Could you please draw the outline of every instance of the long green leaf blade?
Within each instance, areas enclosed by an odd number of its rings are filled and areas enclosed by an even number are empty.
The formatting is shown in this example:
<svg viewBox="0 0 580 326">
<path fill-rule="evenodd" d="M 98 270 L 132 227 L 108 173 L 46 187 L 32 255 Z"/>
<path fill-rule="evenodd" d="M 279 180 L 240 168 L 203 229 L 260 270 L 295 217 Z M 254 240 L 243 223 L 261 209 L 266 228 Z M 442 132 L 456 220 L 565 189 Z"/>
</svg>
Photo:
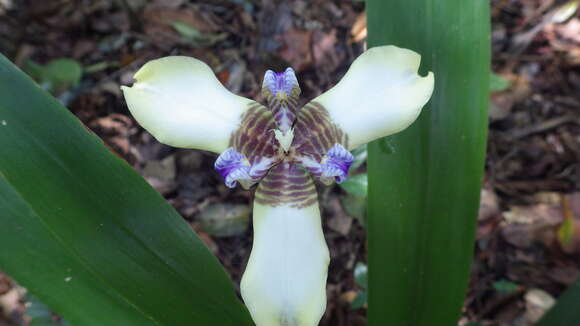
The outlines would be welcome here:
<svg viewBox="0 0 580 326">
<path fill-rule="evenodd" d="M 228 276 L 215 258 L 168 203 L 124 162 L 109 152 L 98 138 L 86 130 L 80 122 L 53 98 L 43 91 L 4 57 L 0 56 L 0 256 L 0 267 L 74 325 L 168 325 L 252 325 L 249 314 L 237 298 Z"/>
<path fill-rule="evenodd" d="M 580 279 L 578 279 L 571 287 L 566 290 L 558 300 L 555 306 L 549 310 L 545 316 L 540 321 L 536 326 L 565 326 L 580 325 Z"/>
<path fill-rule="evenodd" d="M 421 72 L 433 71 L 435 75 L 435 90 L 430 103 L 423 111 L 419 119 L 407 130 L 393 137 L 376 141 L 369 146 L 369 195 L 368 235 L 369 239 L 369 326 L 443 326 L 456 325 L 466 289 L 474 242 L 475 224 L 484 160 L 486 134 L 490 62 L 489 25 L 489 2 L 482 0 L 420 0 L 414 1 L 392 0 L 367 0 L 369 46 L 392 44 L 414 50 L 422 55 Z"/>
</svg>

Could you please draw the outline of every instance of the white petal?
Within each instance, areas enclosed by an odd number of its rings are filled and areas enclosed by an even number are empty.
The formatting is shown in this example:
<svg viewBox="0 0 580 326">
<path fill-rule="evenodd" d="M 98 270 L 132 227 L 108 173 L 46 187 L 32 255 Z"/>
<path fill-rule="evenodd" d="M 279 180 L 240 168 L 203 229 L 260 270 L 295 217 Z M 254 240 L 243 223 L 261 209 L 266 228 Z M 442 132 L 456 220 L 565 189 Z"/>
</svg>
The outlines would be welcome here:
<svg viewBox="0 0 580 326">
<path fill-rule="evenodd" d="M 172 146 L 207 150 L 219 153 L 227 149 L 231 133 L 238 128 L 242 114 L 253 101 L 230 93 L 217 79 L 211 69 L 204 63 L 194 58 L 181 56 L 171 56 L 151 61 L 144 65 L 134 76 L 137 81 L 132 87 L 122 86 L 129 109 L 137 121 L 156 138 L 161 142 Z"/>
<path fill-rule="evenodd" d="M 326 308 L 326 284 L 329 259 L 329 254 L 322 230 L 318 203 L 304 208 L 295 208 L 288 206 L 266 206 L 254 202 L 254 241 L 249 261 L 241 282 L 241 294 L 257 326 L 317 326 Z"/>
<path fill-rule="evenodd" d="M 430 72 L 426 77 L 422 77 L 417 74 L 420 62 L 420 55 L 410 50 L 391 46 L 382 46 L 369 49 L 356 59 L 340 82 L 334 87 L 313 100 L 323 105 L 328 110 L 333 121 L 349 135 L 349 150 L 353 149 L 360 145 L 385 136 L 401 131 L 414 122 L 432 94 L 434 83 L 434 75 Z"/>
</svg>

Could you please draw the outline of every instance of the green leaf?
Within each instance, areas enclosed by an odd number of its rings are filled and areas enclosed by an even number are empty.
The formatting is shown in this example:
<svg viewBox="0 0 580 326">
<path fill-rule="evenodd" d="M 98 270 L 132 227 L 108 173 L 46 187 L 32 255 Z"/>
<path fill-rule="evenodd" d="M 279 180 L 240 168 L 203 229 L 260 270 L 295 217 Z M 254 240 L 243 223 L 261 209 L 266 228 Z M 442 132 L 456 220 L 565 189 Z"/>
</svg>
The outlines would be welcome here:
<svg viewBox="0 0 580 326">
<path fill-rule="evenodd" d="M 358 262 L 355 267 L 354 271 L 354 275 L 355 281 L 358 286 L 362 288 L 362 289 L 357 295 L 351 303 L 351 309 L 357 309 L 362 308 L 366 303 L 367 305 L 368 293 L 367 289 L 368 283 L 368 270 L 366 265 L 362 262 Z"/>
<path fill-rule="evenodd" d="M 448 326 L 457 324 L 466 290 L 474 243 L 475 226 L 484 161 L 486 140 L 490 66 L 489 21 L 489 1 L 440 0 L 367 0 L 369 47 L 390 44 L 411 49 L 422 55 L 421 68 L 422 75 L 433 70 L 435 77 L 435 90 L 430 102 L 423 110 L 419 118 L 410 128 L 388 139 L 381 139 L 370 144 L 367 165 L 369 177 L 368 244 L 369 290 L 368 325 L 373 326 Z"/>
<path fill-rule="evenodd" d="M 72 59 L 64 58 L 52 60 L 44 67 L 44 79 L 52 82 L 56 85 L 67 85 L 74 86 L 78 84 L 82 76 L 82 67 L 78 61 Z"/>
<path fill-rule="evenodd" d="M 563 326 L 580 325 L 580 315 L 579 311 L 580 305 L 580 279 L 578 279 L 570 288 L 566 290 L 562 296 L 558 300 L 555 306 L 549 310 L 536 326 Z"/>
<path fill-rule="evenodd" d="M 368 296 L 368 292 L 365 290 L 361 291 L 360 291 L 354 299 L 351 304 L 351 308 L 355 310 L 364 307 L 365 304 L 367 304 Z"/>
<path fill-rule="evenodd" d="M 519 285 L 515 283 L 505 280 L 502 280 L 494 282 L 493 287 L 495 290 L 503 294 L 507 294 L 511 293 L 515 291 L 519 288 Z"/>
<path fill-rule="evenodd" d="M 25 63 L 24 70 L 31 76 L 41 84 L 43 88 L 48 90 L 54 94 L 59 94 L 74 86 L 78 85 L 82 77 L 83 69 L 80 63 L 76 60 L 65 58 L 51 60 L 47 65 L 40 65 L 30 60 Z"/>
<path fill-rule="evenodd" d="M 366 221 L 367 197 L 365 196 L 359 196 L 350 194 L 346 194 L 340 197 L 340 199 L 342 206 L 345 211 L 349 216 L 354 217 L 359 220 L 359 221 L 363 226 L 366 225 Z"/>
<path fill-rule="evenodd" d="M 363 173 L 364 174 L 360 174 L 348 177 L 347 180 L 338 185 L 348 193 L 353 195 L 365 197 L 367 196 L 368 181 L 367 174 Z"/>
<path fill-rule="evenodd" d="M 511 84 L 509 80 L 506 79 L 499 75 L 492 72 L 491 74 L 490 72 L 490 91 L 493 92 L 498 92 L 503 91 L 509 88 Z"/>
<path fill-rule="evenodd" d="M 58 314 L 74 325 L 91 326 L 116 325 L 133 326 L 154 325 L 158 326 L 223 325 L 252 325 L 249 314 L 237 298 L 231 282 L 220 264 L 176 211 L 125 162 L 107 150 L 100 139 L 86 129 L 79 120 L 14 66 L 4 56 L 0 57 L 0 193 L 0 267 Z"/>
<path fill-rule="evenodd" d="M 365 289 L 368 287 L 368 270 L 367 266 L 363 263 L 360 262 L 356 264 L 354 271 L 354 275 L 356 283 L 361 287 Z"/>
</svg>

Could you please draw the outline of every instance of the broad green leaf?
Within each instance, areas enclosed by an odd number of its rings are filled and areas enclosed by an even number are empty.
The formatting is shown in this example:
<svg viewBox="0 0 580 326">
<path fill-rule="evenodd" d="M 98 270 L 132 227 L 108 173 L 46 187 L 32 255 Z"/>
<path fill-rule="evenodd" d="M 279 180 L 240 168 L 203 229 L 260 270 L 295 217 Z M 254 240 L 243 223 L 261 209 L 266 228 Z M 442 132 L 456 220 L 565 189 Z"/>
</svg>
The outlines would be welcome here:
<svg viewBox="0 0 580 326">
<path fill-rule="evenodd" d="M 14 66 L 5 57 L 0 56 L 0 205 L 0 268 L 73 325 L 82 326 L 122 325 L 129 326 L 252 325 L 249 315 L 238 299 L 227 275 L 216 259 L 172 207 L 125 162 L 108 151 L 99 139 L 85 128 L 73 115 Z"/>
<path fill-rule="evenodd" d="M 473 249 L 476 217 L 484 162 L 489 92 L 490 58 L 489 29 L 489 1 L 441 0 L 367 0 L 369 47 L 390 44 L 411 49 L 422 55 L 421 72 L 433 71 L 435 78 L 435 90 L 430 102 L 423 110 L 418 120 L 406 130 L 388 139 L 381 139 L 370 144 L 367 164 L 369 177 L 368 243 L 369 291 L 368 324 L 372 326 L 442 326 L 457 325 L 466 290 Z"/>
<path fill-rule="evenodd" d="M 566 290 L 562 296 L 558 300 L 555 306 L 547 312 L 545 316 L 540 321 L 536 326 L 565 326 L 580 325 L 580 279 L 578 279 L 570 288 Z"/>
</svg>

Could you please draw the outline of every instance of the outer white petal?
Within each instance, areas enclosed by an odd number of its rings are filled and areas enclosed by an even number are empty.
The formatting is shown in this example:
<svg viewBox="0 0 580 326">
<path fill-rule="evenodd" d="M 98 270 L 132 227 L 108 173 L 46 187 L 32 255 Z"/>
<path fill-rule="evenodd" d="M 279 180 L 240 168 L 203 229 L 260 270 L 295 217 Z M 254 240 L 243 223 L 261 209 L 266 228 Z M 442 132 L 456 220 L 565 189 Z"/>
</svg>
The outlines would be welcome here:
<svg viewBox="0 0 580 326">
<path fill-rule="evenodd" d="M 144 65 L 135 75 L 136 82 L 132 87 L 122 86 L 129 109 L 137 121 L 156 138 L 161 142 L 172 146 L 207 150 L 219 153 L 228 148 L 228 144 L 231 133 L 238 128 L 241 115 L 253 101 L 230 93 L 217 79 L 211 69 L 204 63 L 194 58 L 181 56 L 170 56 L 151 61 Z"/>
<path fill-rule="evenodd" d="M 254 242 L 248 265 L 241 281 L 241 294 L 257 326 L 317 326 L 326 308 L 326 285 L 329 256 L 328 250 L 322 230 L 318 203 L 305 208 L 295 208 L 288 206 L 266 206 L 254 202 Z"/>
<path fill-rule="evenodd" d="M 422 108 L 430 98 L 434 87 L 434 75 L 430 72 L 426 77 L 422 77 L 417 74 L 420 63 L 420 55 L 410 50 L 391 46 L 382 46 L 369 49 L 356 59 L 340 82 L 334 87 L 313 100 L 320 103 L 328 110 L 331 117 L 349 136 L 349 150 L 353 149 L 360 145 L 371 141 L 400 131 L 404 129 L 416 120 Z"/>
</svg>

